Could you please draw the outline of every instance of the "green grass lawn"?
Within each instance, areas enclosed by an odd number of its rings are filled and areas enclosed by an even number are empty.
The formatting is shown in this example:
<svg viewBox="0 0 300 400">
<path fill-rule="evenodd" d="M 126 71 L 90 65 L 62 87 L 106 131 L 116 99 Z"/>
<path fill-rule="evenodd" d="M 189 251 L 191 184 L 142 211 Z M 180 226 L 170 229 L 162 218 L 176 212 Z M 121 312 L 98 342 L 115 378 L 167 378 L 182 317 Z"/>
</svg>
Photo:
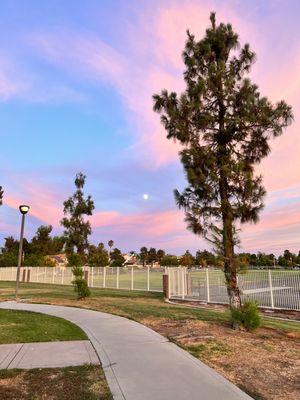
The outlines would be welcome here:
<svg viewBox="0 0 300 400">
<path fill-rule="evenodd" d="M 21 283 L 20 288 L 20 296 L 25 299 L 47 303 L 58 303 L 72 305 L 79 307 L 86 307 L 101 311 L 119 315 L 138 321 L 147 318 L 166 318 L 174 320 L 196 319 L 213 323 L 229 324 L 229 312 L 226 310 L 216 310 L 204 308 L 195 309 L 177 305 L 171 305 L 164 302 L 162 293 L 93 288 L 92 291 L 92 296 L 84 301 L 77 301 L 74 291 L 72 286 L 64 285 L 34 284 Z M 274 320 L 267 317 L 262 317 L 263 326 L 289 330 L 300 331 L 300 324 L 293 321 Z M 14 298 L 14 282 L 6 282 L 0 281 L 0 300 Z"/>
<path fill-rule="evenodd" d="M 43 342 L 52 341 L 79 340 L 83 340 L 87 339 L 85 333 L 77 326 L 63 319 L 33 312 L 9 310 L 4 310 L 0 309 L 0 344 L 17 343 Z"/>
</svg>

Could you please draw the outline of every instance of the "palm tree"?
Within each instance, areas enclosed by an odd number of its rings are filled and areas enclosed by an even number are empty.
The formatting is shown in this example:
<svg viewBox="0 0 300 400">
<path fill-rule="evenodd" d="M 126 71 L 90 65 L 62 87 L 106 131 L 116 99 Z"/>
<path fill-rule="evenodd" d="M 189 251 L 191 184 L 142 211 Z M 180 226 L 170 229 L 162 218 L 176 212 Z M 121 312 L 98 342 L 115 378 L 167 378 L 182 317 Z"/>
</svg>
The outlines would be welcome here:
<svg viewBox="0 0 300 400">
<path fill-rule="evenodd" d="M 114 241 L 113 240 L 109 240 L 108 243 L 109 249 L 110 247 L 109 254 L 109 258 L 111 261 L 111 250 L 114 245 Z"/>
</svg>

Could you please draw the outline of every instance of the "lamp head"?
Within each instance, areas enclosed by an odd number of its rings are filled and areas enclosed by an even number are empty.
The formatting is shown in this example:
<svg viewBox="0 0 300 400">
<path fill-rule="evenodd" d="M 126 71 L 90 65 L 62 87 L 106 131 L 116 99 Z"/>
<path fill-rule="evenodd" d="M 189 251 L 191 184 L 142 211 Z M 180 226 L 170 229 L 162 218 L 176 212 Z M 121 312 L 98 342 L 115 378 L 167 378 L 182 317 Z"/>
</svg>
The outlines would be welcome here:
<svg viewBox="0 0 300 400">
<path fill-rule="evenodd" d="M 27 205 L 21 205 L 20 204 L 19 209 L 22 214 L 26 214 L 29 210 L 31 208 Z"/>
</svg>

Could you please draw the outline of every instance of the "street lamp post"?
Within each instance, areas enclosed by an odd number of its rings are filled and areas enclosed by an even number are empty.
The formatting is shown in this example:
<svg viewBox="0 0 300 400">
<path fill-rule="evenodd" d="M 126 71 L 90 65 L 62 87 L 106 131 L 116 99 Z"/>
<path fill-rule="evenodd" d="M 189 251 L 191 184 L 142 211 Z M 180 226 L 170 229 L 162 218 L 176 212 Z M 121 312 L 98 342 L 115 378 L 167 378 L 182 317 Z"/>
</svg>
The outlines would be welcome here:
<svg viewBox="0 0 300 400">
<path fill-rule="evenodd" d="M 16 280 L 15 295 L 16 300 L 18 297 L 18 293 L 20 276 L 20 272 L 22 261 L 22 260 L 23 238 L 24 234 L 25 214 L 26 215 L 30 208 L 29 206 L 25 205 L 21 205 L 20 204 L 19 209 L 22 215 L 21 226 L 20 238 L 19 247 L 18 261 L 17 270 Z"/>
</svg>

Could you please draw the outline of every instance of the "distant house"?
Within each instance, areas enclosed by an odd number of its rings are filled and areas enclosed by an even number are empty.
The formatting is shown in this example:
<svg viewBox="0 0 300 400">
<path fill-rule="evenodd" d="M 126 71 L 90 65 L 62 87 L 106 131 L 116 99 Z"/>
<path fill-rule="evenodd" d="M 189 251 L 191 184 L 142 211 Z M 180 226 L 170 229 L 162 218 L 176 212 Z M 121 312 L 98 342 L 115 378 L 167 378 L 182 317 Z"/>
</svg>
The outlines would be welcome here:
<svg viewBox="0 0 300 400">
<path fill-rule="evenodd" d="M 130 266 L 137 265 L 137 256 L 134 254 L 130 254 L 124 253 L 126 254 L 122 254 L 125 260 L 123 265 L 126 266 Z"/>
<path fill-rule="evenodd" d="M 66 267 L 67 263 L 67 255 L 63 253 L 64 254 L 51 255 L 47 255 L 46 258 L 49 259 L 54 262 L 56 267 L 63 269 Z"/>
</svg>

